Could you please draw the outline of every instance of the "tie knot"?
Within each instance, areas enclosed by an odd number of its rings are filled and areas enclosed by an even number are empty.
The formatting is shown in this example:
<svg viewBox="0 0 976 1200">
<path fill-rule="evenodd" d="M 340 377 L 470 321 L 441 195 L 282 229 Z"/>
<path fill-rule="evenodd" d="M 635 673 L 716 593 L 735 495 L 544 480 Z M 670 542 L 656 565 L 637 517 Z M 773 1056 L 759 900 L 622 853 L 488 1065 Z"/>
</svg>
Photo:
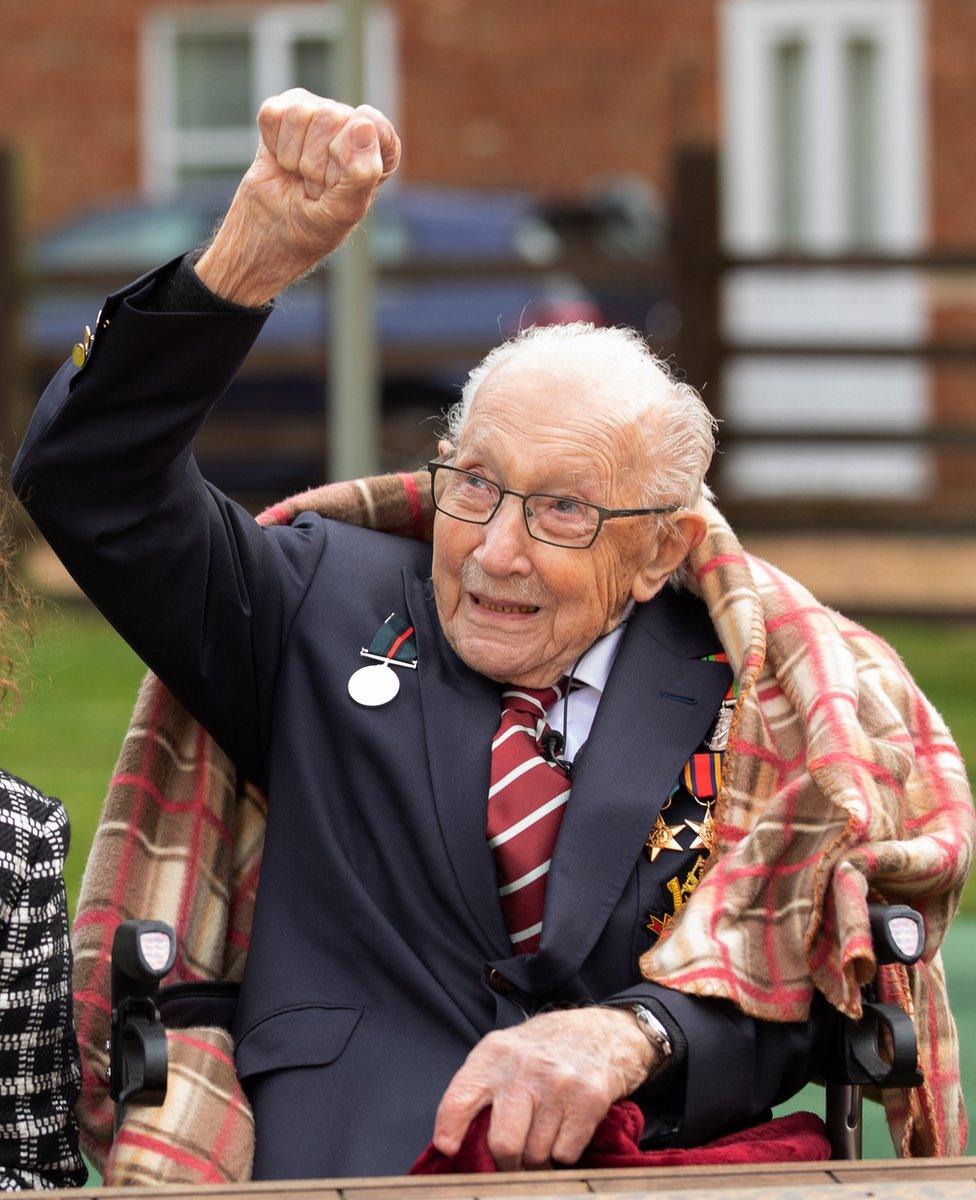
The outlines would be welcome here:
<svg viewBox="0 0 976 1200">
<path fill-rule="evenodd" d="M 530 715 L 536 720 L 545 716 L 549 708 L 564 695 L 566 681 L 564 676 L 557 684 L 543 688 L 532 688 L 507 684 L 502 693 L 502 711 L 514 711 Z"/>
</svg>

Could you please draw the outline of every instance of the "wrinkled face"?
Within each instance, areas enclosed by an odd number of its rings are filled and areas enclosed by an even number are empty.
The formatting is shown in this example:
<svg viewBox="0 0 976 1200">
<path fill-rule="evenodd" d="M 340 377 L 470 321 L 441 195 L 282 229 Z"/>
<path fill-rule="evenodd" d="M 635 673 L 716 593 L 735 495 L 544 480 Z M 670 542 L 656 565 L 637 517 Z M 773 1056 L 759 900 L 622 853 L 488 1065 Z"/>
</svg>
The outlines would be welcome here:
<svg viewBox="0 0 976 1200">
<path fill-rule="evenodd" d="M 519 498 L 505 495 L 499 511 L 487 525 L 468 524 L 437 512 L 434 528 L 433 580 L 439 618 L 450 645 L 471 668 L 495 680 L 539 687 L 555 682 L 596 639 L 616 626 L 630 598 L 649 598 L 639 583 L 642 567 L 653 556 L 658 524 L 653 516 L 606 521 L 591 548 L 569 549 L 541 543 L 528 535 Z M 458 447 L 447 461 L 521 493 L 555 493 L 613 508 L 642 506 L 639 481 L 647 469 L 647 441 L 635 423 L 622 418 L 612 396 L 597 380 L 553 367 L 521 363 L 517 359 L 494 370 L 478 388 Z"/>
</svg>

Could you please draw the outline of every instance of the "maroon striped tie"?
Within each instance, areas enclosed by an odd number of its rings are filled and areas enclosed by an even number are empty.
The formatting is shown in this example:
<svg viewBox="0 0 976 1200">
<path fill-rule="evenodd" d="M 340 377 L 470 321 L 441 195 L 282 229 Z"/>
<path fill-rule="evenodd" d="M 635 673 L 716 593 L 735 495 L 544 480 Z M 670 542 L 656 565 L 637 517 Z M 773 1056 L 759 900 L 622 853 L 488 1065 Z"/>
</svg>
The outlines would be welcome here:
<svg viewBox="0 0 976 1200">
<path fill-rule="evenodd" d="M 563 695 L 563 683 L 542 689 L 508 687 L 502 694 L 501 722 L 492 743 L 490 785 L 487 812 L 487 836 L 495 857 L 501 902 L 512 944 L 518 953 L 529 953 L 539 949 L 548 869 L 571 788 L 567 772 L 550 764 L 541 756 L 540 741 L 548 726 L 545 719 L 546 710 Z"/>
</svg>

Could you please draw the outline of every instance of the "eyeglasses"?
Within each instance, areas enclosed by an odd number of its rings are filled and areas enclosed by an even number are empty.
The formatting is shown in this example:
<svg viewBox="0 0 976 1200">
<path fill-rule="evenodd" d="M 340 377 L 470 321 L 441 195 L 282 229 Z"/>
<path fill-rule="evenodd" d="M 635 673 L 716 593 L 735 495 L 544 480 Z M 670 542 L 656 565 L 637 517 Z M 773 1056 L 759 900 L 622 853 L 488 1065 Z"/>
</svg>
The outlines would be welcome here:
<svg viewBox="0 0 976 1200">
<path fill-rule="evenodd" d="M 627 517 L 678 512 L 678 505 L 644 508 L 610 509 L 573 498 L 543 493 L 526 494 L 503 488 L 482 476 L 434 460 L 426 465 L 432 479 L 432 496 L 437 510 L 452 518 L 474 524 L 485 525 L 493 519 L 506 495 L 511 495 L 521 500 L 526 529 L 534 540 L 565 548 L 587 548 L 592 545 L 606 520 Z"/>
</svg>

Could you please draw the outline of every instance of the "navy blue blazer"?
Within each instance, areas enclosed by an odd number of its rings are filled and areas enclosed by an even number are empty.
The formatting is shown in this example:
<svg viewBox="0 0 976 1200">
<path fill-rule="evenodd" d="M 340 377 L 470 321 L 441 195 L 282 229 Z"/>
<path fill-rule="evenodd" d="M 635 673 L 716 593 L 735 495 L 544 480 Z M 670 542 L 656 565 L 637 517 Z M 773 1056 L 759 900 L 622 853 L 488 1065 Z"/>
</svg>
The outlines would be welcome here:
<svg viewBox="0 0 976 1200">
<path fill-rule="evenodd" d="M 13 487 L 59 556 L 97 606 L 246 774 L 267 789 L 270 798 L 266 844 L 246 972 L 234 1024 L 237 1069 L 254 1106 L 257 1137 L 255 1178 L 373 1175 L 404 1172 L 429 1139 L 439 1098 L 471 1047 L 484 1035 L 554 1004 L 644 1000 L 665 1020 L 678 1050 L 672 1069 L 639 1093 L 652 1143 L 695 1144 L 758 1119 L 815 1074 L 833 1025 L 825 1006 L 806 1024 L 780 1025 L 747 1019 L 729 1003 L 686 996 L 643 980 L 636 961 L 652 940 L 647 913 L 663 911 L 664 883 L 694 861 L 665 851 L 652 865 L 643 844 L 683 765 L 705 736 L 728 685 L 728 667 L 701 659 L 720 648 L 705 608 L 691 596 L 668 588 L 630 619 L 587 743 L 577 758 L 572 793 L 550 870 L 541 949 L 517 956 L 508 941 L 485 831 L 490 745 L 499 717 L 499 686 L 469 669 L 445 643 L 430 588 L 430 546 L 302 514 L 291 527 L 265 529 L 202 478 L 191 451 L 193 437 L 235 374 L 263 324 L 264 314 L 152 311 L 156 272 L 107 299 L 87 364 L 63 367 L 43 394 L 14 465 Z M 398 698 L 382 708 L 362 708 L 347 695 L 348 677 L 364 663 L 359 653 L 392 611 L 410 620 L 417 632 L 418 670 L 401 670 Z"/>
</svg>

